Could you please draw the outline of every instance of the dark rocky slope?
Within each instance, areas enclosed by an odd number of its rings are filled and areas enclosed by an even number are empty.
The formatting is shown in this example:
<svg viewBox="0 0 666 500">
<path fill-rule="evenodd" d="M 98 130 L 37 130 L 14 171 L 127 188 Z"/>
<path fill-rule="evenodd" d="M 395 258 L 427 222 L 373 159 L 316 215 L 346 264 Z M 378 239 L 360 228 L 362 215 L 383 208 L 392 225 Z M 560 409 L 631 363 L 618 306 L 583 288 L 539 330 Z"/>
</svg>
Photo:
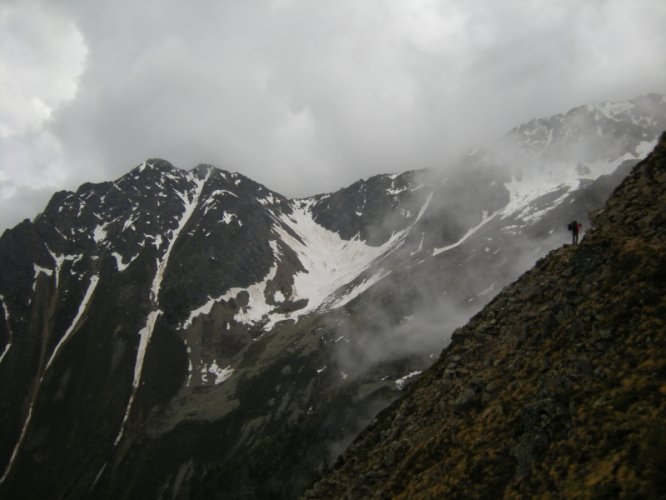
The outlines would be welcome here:
<svg viewBox="0 0 666 500">
<path fill-rule="evenodd" d="M 666 133 L 653 153 L 637 166 L 612 195 L 605 208 L 593 217 L 594 226 L 578 247 L 568 246 L 555 250 L 503 292 L 456 334 L 437 362 L 409 391 L 406 396 L 385 410 L 338 461 L 333 469 L 306 494 L 306 498 L 432 498 L 531 497 L 536 496 L 593 498 L 618 497 L 662 498 L 666 493 L 666 229 Z"/>
</svg>

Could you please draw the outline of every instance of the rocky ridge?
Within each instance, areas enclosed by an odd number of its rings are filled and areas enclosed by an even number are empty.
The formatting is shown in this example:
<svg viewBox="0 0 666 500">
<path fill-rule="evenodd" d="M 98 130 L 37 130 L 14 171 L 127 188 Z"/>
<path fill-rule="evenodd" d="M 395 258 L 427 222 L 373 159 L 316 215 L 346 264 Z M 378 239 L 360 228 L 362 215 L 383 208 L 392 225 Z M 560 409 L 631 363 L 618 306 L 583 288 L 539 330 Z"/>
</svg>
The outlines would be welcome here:
<svg viewBox="0 0 666 500">
<path fill-rule="evenodd" d="M 652 154 L 637 166 L 593 219 L 594 227 L 577 247 L 569 245 L 555 250 L 493 300 L 465 326 L 455 332 L 450 346 L 403 398 L 381 413 L 370 427 L 360 435 L 332 469 L 304 497 L 309 498 L 452 498 L 511 497 L 663 497 L 666 490 L 666 297 L 666 133 Z"/>
</svg>

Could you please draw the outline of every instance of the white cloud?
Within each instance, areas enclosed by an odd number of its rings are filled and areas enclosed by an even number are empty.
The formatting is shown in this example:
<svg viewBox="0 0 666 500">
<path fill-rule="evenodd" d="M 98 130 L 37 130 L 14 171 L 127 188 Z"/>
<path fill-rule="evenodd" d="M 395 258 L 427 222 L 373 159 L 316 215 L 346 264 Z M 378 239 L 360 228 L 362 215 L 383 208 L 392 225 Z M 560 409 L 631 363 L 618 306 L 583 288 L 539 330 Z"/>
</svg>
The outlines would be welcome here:
<svg viewBox="0 0 666 500">
<path fill-rule="evenodd" d="M 22 2 L 14 4 L 0 5 L 0 85 L 2 89 L 0 96 L 0 138 L 14 136 L 40 127 L 58 107 L 75 96 L 78 78 L 82 72 L 86 51 L 82 36 L 70 20 L 48 11 L 43 5 L 35 2 Z"/>
<path fill-rule="evenodd" d="M 68 177 L 62 158 L 62 148 L 58 138 L 46 128 L 53 114 L 76 95 L 78 79 L 83 71 L 86 49 L 82 36 L 70 19 L 40 3 L 26 1 L 8 3 L 0 6 L 0 202 L 2 206 L 0 221 L 2 227 L 14 224 L 23 218 L 33 216 L 44 204 L 54 190 L 62 188 Z"/>
</svg>

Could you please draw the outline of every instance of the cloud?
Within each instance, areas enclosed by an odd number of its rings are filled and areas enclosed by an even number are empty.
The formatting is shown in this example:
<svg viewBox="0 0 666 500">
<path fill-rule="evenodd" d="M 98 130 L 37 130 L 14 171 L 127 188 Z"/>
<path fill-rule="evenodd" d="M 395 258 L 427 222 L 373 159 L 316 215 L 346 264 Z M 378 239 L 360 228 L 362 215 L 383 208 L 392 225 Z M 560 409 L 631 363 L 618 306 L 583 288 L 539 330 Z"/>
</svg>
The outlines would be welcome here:
<svg viewBox="0 0 666 500">
<path fill-rule="evenodd" d="M 73 98 L 76 92 L 76 80 L 82 71 L 85 49 L 82 37 L 71 21 L 59 16 L 54 16 L 44 7 L 36 3 L 26 2 L 14 6 L 10 5 L 0 6 L 0 71 L 3 93 L 0 111 L 0 138 L 11 137 L 41 126 L 61 104 Z"/>
<path fill-rule="evenodd" d="M 112 1 L 101 2 L 28 0 L 10 2 L 0 10 L 4 47 L 19 47 L 13 57 L 0 49 L 2 75 L 22 75 L 1 83 L 0 122 L 13 137 L 44 132 L 57 144 L 51 164 L 62 174 L 60 188 L 74 188 L 79 182 L 115 179 L 147 157 L 162 157 L 185 169 L 205 162 L 243 173 L 288 196 L 305 195 L 337 188 L 376 173 L 442 165 L 467 147 L 493 140 L 520 121 L 561 111 L 588 101 L 632 98 L 639 94 L 666 89 L 666 67 L 657 64 L 666 48 L 663 23 L 666 18 L 666 5 L 660 0 L 533 1 L 383 0 L 354 1 L 257 0 L 245 2 L 203 0 L 193 5 L 182 0 Z M 25 136 L 25 144 L 2 142 L 0 170 L 17 186 L 30 184 L 6 159 L 8 148 L 20 148 L 34 171 L 45 166 L 28 155 L 33 137 Z"/>
<path fill-rule="evenodd" d="M 27 2 L 9 2 L 0 6 L 0 216 L 0 228 L 13 225 L 23 218 L 32 216 L 42 207 L 54 190 L 62 188 L 69 176 L 62 159 L 62 148 L 59 140 L 48 128 L 51 119 L 64 105 L 76 96 L 78 79 L 82 72 L 87 51 L 81 34 L 71 20 L 44 4 Z"/>
</svg>

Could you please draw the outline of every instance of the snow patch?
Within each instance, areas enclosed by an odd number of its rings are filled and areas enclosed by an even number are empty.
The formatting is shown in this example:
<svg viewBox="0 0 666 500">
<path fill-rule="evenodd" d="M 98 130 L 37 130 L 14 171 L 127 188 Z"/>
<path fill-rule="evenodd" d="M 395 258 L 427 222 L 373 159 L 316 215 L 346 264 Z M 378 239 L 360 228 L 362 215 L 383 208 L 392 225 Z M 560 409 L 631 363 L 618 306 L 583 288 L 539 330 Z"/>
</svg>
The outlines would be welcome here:
<svg viewBox="0 0 666 500">
<path fill-rule="evenodd" d="M 352 281 L 370 266 L 372 262 L 404 242 L 405 232 L 395 233 L 386 243 L 377 247 L 370 246 L 356 237 L 350 240 L 344 240 L 336 233 L 325 228 L 314 221 L 311 211 L 312 199 L 293 206 L 291 215 L 282 215 L 280 223 L 274 227 L 275 231 L 286 244 L 294 251 L 305 270 L 295 274 L 291 300 L 309 299 L 306 307 L 288 314 L 288 319 L 296 319 L 317 309 L 323 305 L 330 308 L 335 301 L 332 296 L 336 290 Z M 371 277 L 369 286 L 386 275 Z"/>
<path fill-rule="evenodd" d="M 400 378 L 395 381 L 396 388 L 399 390 L 402 390 L 408 380 L 421 374 L 423 372 L 421 371 L 414 371 Z"/>
<path fill-rule="evenodd" d="M 39 273 L 43 273 L 50 277 L 54 276 L 53 275 L 53 270 L 51 269 L 44 268 L 36 264 L 34 264 L 34 279 L 35 277 L 35 280 Z"/>
<path fill-rule="evenodd" d="M 134 223 L 138 218 L 138 216 L 132 215 L 124 222 L 122 231 L 125 231 L 127 228 L 132 227 L 134 230 Z"/>
<path fill-rule="evenodd" d="M 99 243 L 106 239 L 107 235 L 106 227 L 108 224 L 104 223 L 106 224 L 101 224 L 95 227 L 94 231 L 93 232 L 93 239 L 95 243 Z"/>
<path fill-rule="evenodd" d="M 522 210 L 533 201 L 542 196 L 558 189 L 565 189 L 569 191 L 577 188 L 580 185 L 579 176 L 575 171 L 575 167 L 568 168 L 569 175 L 558 175 L 557 179 L 552 178 L 547 175 L 532 175 L 525 173 L 520 181 L 514 177 L 513 179 L 505 185 L 510 194 L 510 199 L 508 204 L 501 210 L 502 218 L 509 216 L 518 211 Z M 568 167 L 563 165 L 562 172 Z"/>
<path fill-rule="evenodd" d="M 119 254 L 117 252 L 113 252 L 112 255 L 115 258 L 116 262 L 116 266 L 119 272 L 123 271 L 137 258 L 139 254 L 136 255 L 130 258 L 130 260 L 126 263 L 123 262 L 123 257 Z"/>
<path fill-rule="evenodd" d="M 217 189 L 211 193 L 203 204 L 204 209 L 204 215 L 206 215 L 211 208 L 212 208 L 214 204 L 218 202 L 218 198 L 223 196 L 228 195 L 238 198 L 237 194 L 231 191 L 222 189 Z"/>
<path fill-rule="evenodd" d="M 55 263 L 55 270 L 54 268 L 55 276 L 55 285 L 56 289 L 58 288 L 59 278 L 63 265 L 65 261 L 70 261 L 74 264 L 83 258 L 83 255 L 58 255 L 51 251 L 47 245 L 47 250 L 53 259 Z"/>
<path fill-rule="evenodd" d="M 230 365 L 225 368 L 221 368 L 215 359 L 212 364 L 208 366 L 204 363 L 201 369 L 201 374 L 202 382 L 208 383 L 208 379 L 209 375 L 215 376 L 213 381 L 214 385 L 218 385 L 225 381 L 233 374 L 234 370 L 230 366 Z"/>
<path fill-rule="evenodd" d="M 386 190 L 387 195 L 391 196 L 395 196 L 408 190 L 408 187 L 396 188 L 392 185 L 391 187 Z"/>
<path fill-rule="evenodd" d="M 236 214 L 225 212 L 224 210 L 223 215 L 221 221 L 225 223 L 226 224 L 230 224 L 233 220 L 237 218 Z"/>
<path fill-rule="evenodd" d="M 275 198 L 272 193 L 271 193 L 266 196 L 258 200 L 259 203 L 265 206 L 267 205 L 271 205 L 276 203 L 280 200 L 276 198 Z"/>
<path fill-rule="evenodd" d="M 256 323 L 266 318 L 265 317 L 272 309 L 271 305 L 267 304 L 265 294 L 265 290 L 267 283 L 273 279 L 277 271 L 277 263 L 275 262 L 263 280 L 250 286 L 246 289 L 237 287 L 232 288 L 218 298 L 210 298 L 207 303 L 200 307 L 191 311 L 189 317 L 181 324 L 180 328 L 185 329 L 189 328 L 194 320 L 201 315 L 207 315 L 215 304 L 219 302 L 237 298 L 241 292 L 246 291 L 249 296 L 247 305 L 243 307 L 236 314 L 234 318 L 238 323 L 251 324 Z M 271 241 L 270 243 L 275 255 L 277 252 L 277 245 L 275 241 Z"/>
<path fill-rule="evenodd" d="M 42 267 L 34 263 L 33 268 L 34 273 L 32 289 L 33 293 L 36 291 L 37 279 L 40 273 L 43 273 L 50 277 L 54 276 L 53 275 L 53 270 L 45 268 Z"/>
<path fill-rule="evenodd" d="M 524 209 L 517 213 L 517 217 L 528 223 L 533 223 L 539 220 L 548 212 L 560 205 L 570 194 L 570 187 L 564 187 L 564 193 L 543 209 L 537 209 L 530 205 L 526 206 Z"/>
</svg>

